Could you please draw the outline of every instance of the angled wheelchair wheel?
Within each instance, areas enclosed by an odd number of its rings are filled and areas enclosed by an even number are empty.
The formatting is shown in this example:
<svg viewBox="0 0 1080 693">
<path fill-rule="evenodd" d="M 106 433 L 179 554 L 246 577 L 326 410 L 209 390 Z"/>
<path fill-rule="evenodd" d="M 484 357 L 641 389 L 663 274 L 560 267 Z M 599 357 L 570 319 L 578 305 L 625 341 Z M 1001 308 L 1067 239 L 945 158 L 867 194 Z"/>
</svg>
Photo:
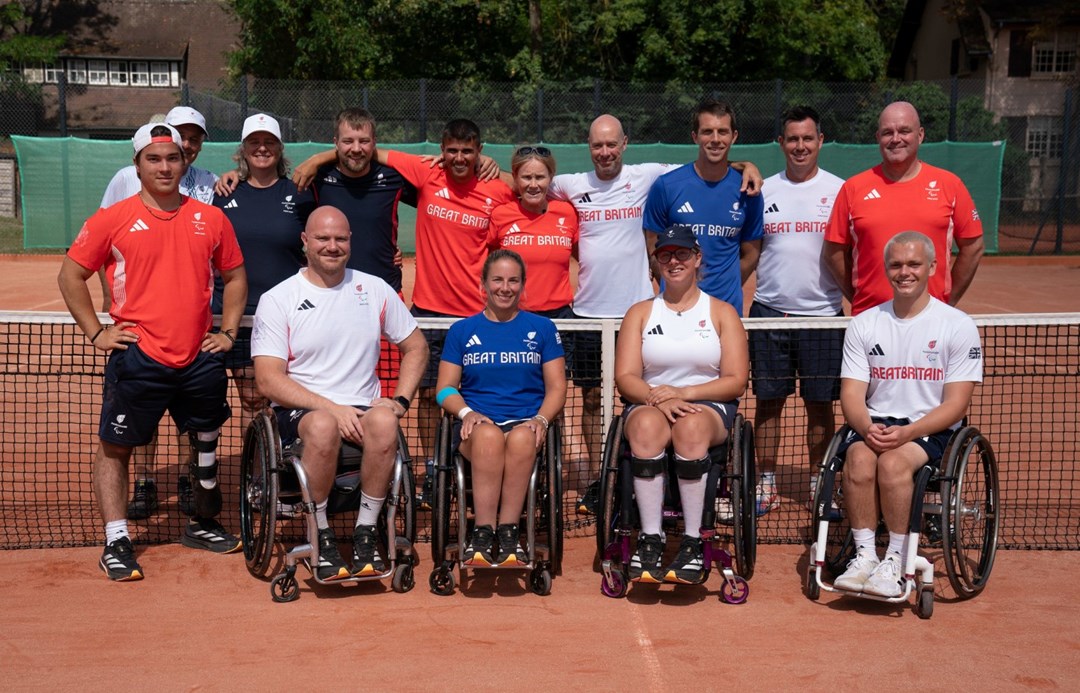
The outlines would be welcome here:
<svg viewBox="0 0 1080 693">
<path fill-rule="evenodd" d="M 829 521 L 825 555 L 825 567 L 834 578 L 842 573 L 855 552 L 854 542 L 849 523 L 843 509 L 841 488 L 842 480 L 842 461 L 834 459 L 841 444 L 850 429 L 845 424 L 831 439 L 818 472 L 813 501 L 812 523 L 810 529 L 811 541 L 816 541 L 820 521 L 824 518 Z M 832 477 L 832 492 L 826 498 L 826 477 Z"/>
<path fill-rule="evenodd" d="M 995 560 L 1000 519 L 998 469 L 995 455 L 989 443 L 974 426 L 966 426 L 954 435 L 945 456 L 945 475 L 942 482 L 943 548 L 946 571 L 951 584 L 959 597 L 966 599 L 976 596 L 985 587 Z"/>
<path fill-rule="evenodd" d="M 747 580 L 752 578 L 756 561 L 757 536 L 756 491 L 756 482 L 757 478 L 754 435 L 752 423 L 744 420 L 738 450 L 741 458 L 743 482 L 742 493 L 742 516 L 741 559 L 737 559 L 740 575 Z"/>
<path fill-rule="evenodd" d="M 387 498 L 394 498 L 394 534 L 398 545 L 386 547 L 388 556 L 393 556 L 400 564 L 408 555 L 416 540 L 416 492 L 411 460 L 403 437 L 399 432 L 399 454 L 395 463 L 401 467 L 401 480 L 399 488 L 393 488 L 393 481 Z M 389 543 L 390 532 L 387 525 L 390 507 L 389 503 L 384 506 L 379 518 L 379 536 Z M 411 565 L 419 561 L 414 552 L 407 562 Z"/>
<path fill-rule="evenodd" d="M 558 419 L 548 427 L 544 454 L 547 479 L 547 486 L 541 491 L 545 494 L 548 541 L 552 576 L 562 575 L 563 538 L 564 528 L 562 482 L 562 431 Z"/>
<path fill-rule="evenodd" d="M 747 483 L 744 473 L 742 449 L 744 432 L 743 426 L 744 420 L 741 414 L 735 416 L 729 435 L 727 450 L 727 486 L 732 513 L 732 542 L 736 573 L 745 578 L 744 572 L 748 569 L 752 574 L 753 566 L 747 564 L 744 537 L 746 527 L 744 503 L 746 496 L 745 488 Z M 752 506 L 749 512 L 753 513 Z"/>
<path fill-rule="evenodd" d="M 241 536 L 246 566 L 252 575 L 261 579 L 270 578 L 270 566 L 274 548 L 278 497 L 278 471 L 282 465 L 282 453 L 275 419 L 267 410 L 257 414 L 246 430 L 241 458 L 240 481 L 240 504 Z"/>
<path fill-rule="evenodd" d="M 608 546 L 614 541 L 616 525 L 620 510 L 618 482 L 618 472 L 625 444 L 623 439 L 624 421 L 623 415 L 612 419 L 603 448 L 600 476 L 600 498 L 596 536 L 598 556 L 602 561 Z"/>
<path fill-rule="evenodd" d="M 451 506 L 454 490 L 452 479 L 453 472 L 450 435 L 451 437 L 452 423 L 447 416 L 442 416 L 437 427 L 434 459 L 435 481 L 433 485 L 434 498 L 432 505 L 431 546 L 433 563 L 437 566 L 442 564 L 445 559 L 446 549 L 451 542 Z"/>
</svg>

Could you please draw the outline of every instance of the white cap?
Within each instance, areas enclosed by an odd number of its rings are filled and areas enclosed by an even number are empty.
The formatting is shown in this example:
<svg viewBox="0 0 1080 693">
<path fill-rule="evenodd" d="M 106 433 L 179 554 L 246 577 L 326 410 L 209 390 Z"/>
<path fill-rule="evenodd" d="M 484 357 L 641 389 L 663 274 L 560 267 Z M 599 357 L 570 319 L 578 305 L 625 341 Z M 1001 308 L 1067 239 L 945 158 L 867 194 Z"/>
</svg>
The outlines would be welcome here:
<svg viewBox="0 0 1080 693">
<path fill-rule="evenodd" d="M 152 137 L 151 132 L 153 129 L 163 127 L 168 129 L 170 133 L 172 142 L 183 152 L 182 145 L 182 139 L 178 131 L 171 125 L 163 123 L 148 123 L 138 129 L 132 139 L 135 156 L 137 156 L 143 149 L 151 144 L 161 142 L 167 142 L 171 140 L 164 136 Z"/>
<path fill-rule="evenodd" d="M 190 107 L 184 106 L 178 106 L 171 109 L 165 116 L 165 122 L 174 127 L 187 124 L 192 124 L 197 126 L 203 130 L 204 135 L 208 135 L 204 116 L 196 110 Z"/>
<path fill-rule="evenodd" d="M 242 140 L 246 139 L 250 134 L 257 132 L 265 132 L 273 134 L 280 142 L 282 138 L 279 124 L 277 120 L 270 116 L 260 113 L 248 117 L 244 122 L 241 139 Z"/>
</svg>

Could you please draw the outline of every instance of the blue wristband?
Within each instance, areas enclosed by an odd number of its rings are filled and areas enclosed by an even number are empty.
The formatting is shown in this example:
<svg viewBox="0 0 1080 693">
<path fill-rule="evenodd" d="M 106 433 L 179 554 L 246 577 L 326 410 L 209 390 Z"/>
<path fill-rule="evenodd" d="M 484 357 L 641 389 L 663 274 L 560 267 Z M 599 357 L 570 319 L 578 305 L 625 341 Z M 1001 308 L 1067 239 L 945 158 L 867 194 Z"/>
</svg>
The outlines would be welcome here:
<svg viewBox="0 0 1080 693">
<path fill-rule="evenodd" d="M 442 406 L 445 400 L 454 395 L 460 395 L 460 392 L 456 388 L 448 386 L 439 391 L 436 396 L 436 403 L 440 406 Z"/>
</svg>

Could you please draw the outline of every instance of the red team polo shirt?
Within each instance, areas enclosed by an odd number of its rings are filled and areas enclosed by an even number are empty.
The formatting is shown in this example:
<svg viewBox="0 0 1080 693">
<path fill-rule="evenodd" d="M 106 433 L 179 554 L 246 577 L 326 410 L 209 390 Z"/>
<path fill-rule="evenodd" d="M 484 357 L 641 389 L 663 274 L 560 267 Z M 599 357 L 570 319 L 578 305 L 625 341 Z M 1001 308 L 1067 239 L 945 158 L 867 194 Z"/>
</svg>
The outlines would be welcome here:
<svg viewBox="0 0 1080 693">
<path fill-rule="evenodd" d="M 139 335 L 139 348 L 149 357 L 166 366 L 178 368 L 191 364 L 199 352 L 202 340 L 211 327 L 210 299 L 213 286 L 213 270 L 228 271 L 243 264 L 243 259 L 231 224 L 221 210 L 184 196 L 177 214 L 166 220 L 158 217 L 173 215 L 156 210 L 152 213 L 137 195 L 97 212 L 85 222 L 67 255 L 86 270 L 95 271 L 103 266 L 113 298 L 110 314 L 115 322 L 133 322 L 136 326 L 127 328 Z"/>
<path fill-rule="evenodd" d="M 497 181 L 482 182 L 474 178 L 464 185 L 454 183 L 440 167 L 431 167 L 417 156 L 389 150 L 386 163 L 399 172 L 417 189 L 416 256 L 416 275 L 412 302 L 418 308 L 454 316 L 469 316 L 483 311 L 485 300 L 478 288 L 483 265 L 488 251 L 490 215 L 494 208 L 515 198 L 507 184 Z"/>
<path fill-rule="evenodd" d="M 883 175 L 880 165 L 849 178 L 839 190 L 825 234 L 825 240 L 853 247 L 852 283 L 854 288 L 853 315 L 892 299 L 894 294 L 884 271 L 884 249 L 888 241 L 899 232 L 911 230 L 918 231 L 933 239 L 938 267 L 928 283 L 931 295 L 946 303 L 951 292 L 950 256 L 954 238 L 979 238 L 983 232 L 979 216 L 969 192 L 957 176 L 946 170 L 921 162 L 921 169 L 915 178 L 901 183 L 891 181 Z"/>
<path fill-rule="evenodd" d="M 525 210 L 517 200 L 500 206 L 491 213 L 494 246 L 517 252 L 525 262 L 527 283 L 520 302 L 521 308 L 530 311 L 544 311 L 570 305 L 574 296 L 570 281 L 570 259 L 577 246 L 579 236 L 577 215 L 573 206 L 566 201 L 548 201 L 547 213 L 537 214 Z"/>
</svg>

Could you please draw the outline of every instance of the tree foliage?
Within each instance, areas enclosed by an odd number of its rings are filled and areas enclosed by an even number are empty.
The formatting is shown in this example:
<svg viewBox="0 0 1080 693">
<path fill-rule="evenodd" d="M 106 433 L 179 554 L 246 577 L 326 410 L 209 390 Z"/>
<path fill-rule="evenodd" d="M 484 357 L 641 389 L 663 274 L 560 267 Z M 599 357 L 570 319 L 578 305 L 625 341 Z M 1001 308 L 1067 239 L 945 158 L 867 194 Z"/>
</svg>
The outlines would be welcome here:
<svg viewBox="0 0 1080 693">
<path fill-rule="evenodd" d="M 50 62 L 56 59 L 57 54 L 66 39 L 62 35 L 44 36 L 35 34 L 33 19 L 27 12 L 27 8 L 20 2 L 13 1 L 0 6 L 0 72 L 4 72 L 22 63 L 33 63 Z"/>
<path fill-rule="evenodd" d="M 384 79 L 417 78 L 527 82 L 570 81 L 596 78 L 633 82 L 671 82 L 759 81 L 776 79 L 875 80 L 883 76 L 887 50 L 878 16 L 903 7 L 903 0 L 543 0 L 231 0 L 229 5 L 241 23 L 240 48 L 230 56 L 233 73 L 272 78 L 325 79 Z"/>
</svg>

